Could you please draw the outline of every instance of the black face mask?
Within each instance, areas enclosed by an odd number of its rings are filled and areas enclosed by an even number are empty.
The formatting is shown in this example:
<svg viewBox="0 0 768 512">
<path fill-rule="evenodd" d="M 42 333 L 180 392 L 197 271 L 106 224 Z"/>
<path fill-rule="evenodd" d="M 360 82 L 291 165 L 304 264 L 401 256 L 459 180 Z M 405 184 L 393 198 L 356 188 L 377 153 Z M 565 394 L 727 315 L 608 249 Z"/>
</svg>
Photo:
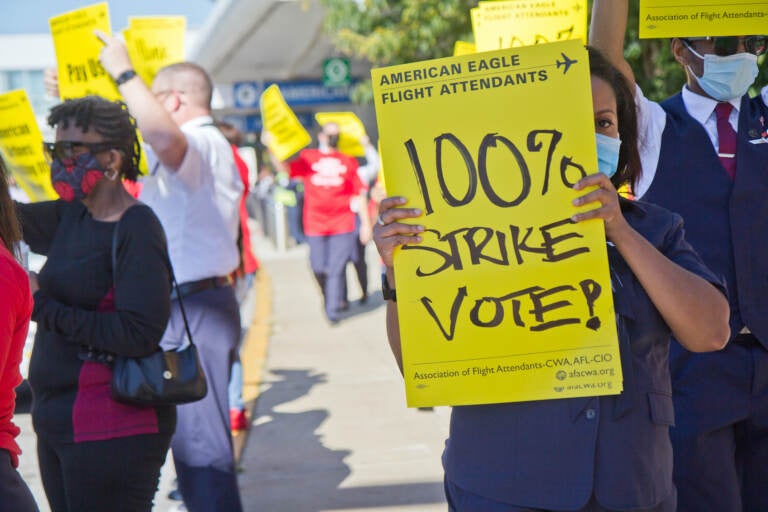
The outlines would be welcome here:
<svg viewBox="0 0 768 512">
<path fill-rule="evenodd" d="M 339 134 L 334 134 L 332 135 L 328 135 L 327 137 L 328 139 L 328 143 L 329 147 L 336 149 L 338 148 L 339 140 Z"/>
</svg>

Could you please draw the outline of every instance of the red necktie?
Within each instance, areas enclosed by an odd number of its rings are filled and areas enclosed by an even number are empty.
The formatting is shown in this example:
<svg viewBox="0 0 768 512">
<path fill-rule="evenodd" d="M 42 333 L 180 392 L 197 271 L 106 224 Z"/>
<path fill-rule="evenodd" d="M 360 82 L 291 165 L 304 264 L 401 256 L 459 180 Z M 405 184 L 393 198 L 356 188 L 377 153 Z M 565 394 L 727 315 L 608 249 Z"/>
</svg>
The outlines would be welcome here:
<svg viewBox="0 0 768 512">
<path fill-rule="evenodd" d="M 736 160 L 737 134 L 733 129 L 729 121 L 730 114 L 733 109 L 733 105 L 727 102 L 720 102 L 715 108 L 715 113 L 717 121 L 717 128 L 719 143 L 719 151 L 718 155 L 721 163 L 732 180 L 734 179 L 736 170 Z"/>
</svg>

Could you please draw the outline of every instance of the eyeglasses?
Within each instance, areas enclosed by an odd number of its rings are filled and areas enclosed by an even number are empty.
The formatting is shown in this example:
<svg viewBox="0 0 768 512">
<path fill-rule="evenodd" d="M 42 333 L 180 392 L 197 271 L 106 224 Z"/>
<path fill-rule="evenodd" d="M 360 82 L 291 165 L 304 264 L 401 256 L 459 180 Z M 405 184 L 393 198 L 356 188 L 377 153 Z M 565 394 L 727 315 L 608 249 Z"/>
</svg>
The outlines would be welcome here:
<svg viewBox="0 0 768 512">
<path fill-rule="evenodd" d="M 700 48 L 706 53 L 712 53 L 722 56 L 732 55 L 738 52 L 740 45 L 743 45 L 744 51 L 757 56 L 763 55 L 766 51 L 768 44 L 768 36 L 759 36 L 736 37 L 695 37 L 683 38 L 687 43 L 696 42 L 700 42 Z"/>
<path fill-rule="evenodd" d="M 116 142 L 93 142 L 71 141 L 58 141 L 54 142 L 43 142 L 43 147 L 45 158 L 49 164 L 55 159 L 60 160 L 71 159 L 78 155 L 88 152 L 93 154 L 109 150 L 116 147 Z"/>
</svg>

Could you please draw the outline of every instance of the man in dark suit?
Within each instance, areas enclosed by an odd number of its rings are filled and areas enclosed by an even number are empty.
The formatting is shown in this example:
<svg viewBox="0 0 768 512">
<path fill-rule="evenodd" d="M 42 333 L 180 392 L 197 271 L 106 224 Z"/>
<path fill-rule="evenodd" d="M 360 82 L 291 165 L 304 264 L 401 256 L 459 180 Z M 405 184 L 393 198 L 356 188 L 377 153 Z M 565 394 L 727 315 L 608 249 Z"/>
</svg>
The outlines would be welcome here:
<svg viewBox="0 0 768 512">
<path fill-rule="evenodd" d="M 768 87 L 756 98 L 746 95 L 758 72 L 757 56 L 765 52 L 765 36 L 672 38 L 671 45 L 675 59 L 686 70 L 687 82 L 682 92 L 659 104 L 647 100 L 634 82 L 634 76 L 622 53 L 628 8 L 626 0 L 595 0 L 589 43 L 603 52 L 635 88 L 642 144 L 642 175 L 635 185 L 636 196 L 683 215 L 687 238 L 710 268 L 725 278 L 729 291 L 731 337 L 727 348 L 714 353 L 694 354 L 673 343 L 671 359 L 676 424 L 671 433 L 674 449 L 674 477 L 679 493 L 678 511 L 713 512 L 768 511 L 768 256 L 768 129 Z"/>
</svg>

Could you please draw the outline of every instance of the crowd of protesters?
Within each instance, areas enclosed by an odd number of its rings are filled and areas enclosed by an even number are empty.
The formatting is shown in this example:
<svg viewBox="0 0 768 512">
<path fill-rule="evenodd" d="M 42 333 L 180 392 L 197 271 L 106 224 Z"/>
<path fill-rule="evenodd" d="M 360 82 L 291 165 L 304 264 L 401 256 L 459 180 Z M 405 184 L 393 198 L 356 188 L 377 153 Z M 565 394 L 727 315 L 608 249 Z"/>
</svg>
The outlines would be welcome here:
<svg viewBox="0 0 768 512">
<path fill-rule="evenodd" d="M 26 204 L 11 200 L 5 166 L 0 169 L 0 288 L 0 326 L 0 510 L 38 510 L 18 471 L 17 427 L 12 424 L 14 389 L 22 379 L 18 369 L 30 319 L 38 324 L 28 379 L 34 396 L 32 415 L 43 486 L 52 511 L 151 510 L 166 453 L 172 456 L 183 505 L 192 512 L 242 511 L 231 432 L 247 428 L 239 350 L 242 338 L 240 307 L 260 265 L 252 248 L 247 201 L 250 194 L 284 205 L 294 243 L 306 244 L 328 324 L 337 325 L 349 307 L 347 265 L 353 263 L 364 303 L 369 299 L 365 246 L 373 238 L 383 263 L 388 338 L 397 363 L 402 366 L 393 254 L 402 244 L 419 244 L 426 225 L 401 221 L 423 216 L 402 197 L 384 198 L 376 148 L 363 136 L 364 160 L 339 152 L 340 125 L 330 122 L 319 127 L 316 146 L 283 163 L 267 150 L 255 185 L 238 151 L 243 136 L 232 126 L 212 118 L 213 84 L 206 70 L 188 61 L 161 68 L 150 85 L 141 81 L 121 40 L 96 32 L 103 45 L 99 61 L 122 95 L 123 103 L 92 96 L 64 101 L 49 112 L 56 141 L 44 144 L 58 200 Z M 758 512 L 768 510 L 768 263 L 766 252 L 768 173 L 768 86 L 755 99 L 746 94 L 758 73 L 757 56 L 766 52 L 766 36 L 672 38 L 671 50 L 688 78 L 682 92 L 659 104 L 645 98 L 623 56 L 628 0 L 594 0 L 590 33 L 590 59 L 599 167 L 573 187 L 584 192 L 573 204 L 595 207 L 574 217 L 574 222 L 601 218 L 605 225 L 625 380 L 620 396 L 455 407 L 444 457 L 445 491 L 450 511 L 537 511 Z M 177 406 L 142 406 L 120 402 L 110 395 L 111 363 L 115 356 L 135 357 L 178 348 L 188 323 L 209 387 L 204 399 Z M 48 259 L 39 273 L 26 273 L 17 262 L 20 241 Z M 569 448 L 542 457 L 554 436 Z M 616 188 L 631 186 L 634 200 L 619 198 Z M 265 234 L 270 229 L 266 207 L 259 216 Z M 271 135 L 264 130 L 261 141 L 268 149 Z M 142 154 L 149 172 L 140 177 Z"/>
</svg>

